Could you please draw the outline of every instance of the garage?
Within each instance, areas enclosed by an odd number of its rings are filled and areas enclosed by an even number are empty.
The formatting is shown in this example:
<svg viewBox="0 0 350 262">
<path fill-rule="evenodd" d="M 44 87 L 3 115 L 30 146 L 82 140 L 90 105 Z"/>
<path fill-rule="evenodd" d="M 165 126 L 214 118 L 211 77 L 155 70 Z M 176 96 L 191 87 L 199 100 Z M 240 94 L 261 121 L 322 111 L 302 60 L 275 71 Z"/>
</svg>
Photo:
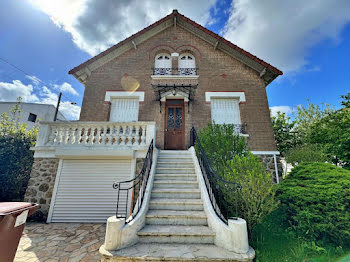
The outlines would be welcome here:
<svg viewBox="0 0 350 262">
<path fill-rule="evenodd" d="M 48 222 L 105 222 L 108 217 L 115 215 L 117 190 L 112 188 L 113 182 L 129 180 L 131 178 L 132 160 L 61 160 L 57 176 L 48 218 Z"/>
</svg>

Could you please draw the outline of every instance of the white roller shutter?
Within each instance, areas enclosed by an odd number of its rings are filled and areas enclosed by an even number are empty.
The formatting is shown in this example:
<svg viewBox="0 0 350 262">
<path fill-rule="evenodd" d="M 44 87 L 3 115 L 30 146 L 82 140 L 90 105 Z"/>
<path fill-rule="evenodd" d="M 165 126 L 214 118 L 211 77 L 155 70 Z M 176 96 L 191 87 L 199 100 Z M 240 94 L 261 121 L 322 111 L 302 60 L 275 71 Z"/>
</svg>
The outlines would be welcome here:
<svg viewBox="0 0 350 262">
<path fill-rule="evenodd" d="M 108 217 L 115 215 L 117 190 L 112 188 L 113 183 L 117 181 L 123 181 L 131 179 L 131 160 L 63 160 L 60 176 L 57 186 L 55 199 L 53 205 L 52 217 L 51 222 L 105 222 Z"/>
<path fill-rule="evenodd" d="M 211 98 L 211 103 L 212 121 L 216 123 L 217 124 L 241 124 L 239 106 L 239 101 L 238 99 L 228 98 Z"/>
<path fill-rule="evenodd" d="M 116 99 L 112 99 L 111 106 L 110 121 L 115 122 L 134 122 L 138 121 L 139 103 L 139 99 L 137 98 L 120 98 Z"/>
</svg>

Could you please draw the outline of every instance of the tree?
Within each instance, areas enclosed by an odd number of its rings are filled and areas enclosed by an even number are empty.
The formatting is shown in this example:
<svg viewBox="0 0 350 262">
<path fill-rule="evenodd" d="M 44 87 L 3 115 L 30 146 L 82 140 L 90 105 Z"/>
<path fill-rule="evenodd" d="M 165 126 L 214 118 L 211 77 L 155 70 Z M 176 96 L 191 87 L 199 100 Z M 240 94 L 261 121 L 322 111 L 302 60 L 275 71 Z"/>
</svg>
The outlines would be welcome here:
<svg viewBox="0 0 350 262">
<path fill-rule="evenodd" d="M 344 99 L 341 103 L 344 107 L 340 109 L 329 114 L 323 118 L 313 124 L 310 132 L 309 139 L 312 143 L 316 143 L 320 144 L 324 146 L 325 150 L 333 159 L 334 163 L 343 165 L 346 168 L 350 169 L 350 92 L 346 95 L 340 96 Z"/>
<path fill-rule="evenodd" d="M 277 112 L 277 115 L 272 117 L 272 122 L 276 143 L 276 144 L 278 151 L 280 151 L 282 155 L 292 148 L 293 148 L 298 144 L 300 143 L 299 138 L 297 132 L 294 131 L 295 127 L 295 121 L 291 122 L 289 117 L 284 113 L 280 112 Z"/>
<path fill-rule="evenodd" d="M 18 201 L 22 200 L 25 192 L 30 175 L 31 168 L 33 163 L 33 153 L 30 149 L 35 143 L 38 127 L 35 127 L 31 130 L 27 130 L 27 125 L 20 122 L 21 102 L 21 98 L 19 98 L 17 103 L 10 111 L 10 115 L 3 113 L 0 117 L 0 201 Z"/>
</svg>

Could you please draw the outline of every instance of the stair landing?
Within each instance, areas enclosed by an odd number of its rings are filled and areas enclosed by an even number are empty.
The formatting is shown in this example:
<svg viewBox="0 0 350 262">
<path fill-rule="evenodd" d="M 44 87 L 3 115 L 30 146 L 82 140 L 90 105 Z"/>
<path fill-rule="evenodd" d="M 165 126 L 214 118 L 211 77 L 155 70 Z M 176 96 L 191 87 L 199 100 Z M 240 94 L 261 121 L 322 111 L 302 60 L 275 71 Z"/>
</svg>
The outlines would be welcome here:
<svg viewBox="0 0 350 262">
<path fill-rule="evenodd" d="M 101 254 L 103 254 L 101 261 L 105 262 L 126 261 L 230 261 L 234 262 L 243 261 L 252 261 L 255 255 L 254 251 L 251 247 L 247 254 L 238 254 L 219 247 L 215 245 L 201 244 L 173 244 L 145 243 L 139 243 L 130 247 L 115 251 L 108 251 L 100 249 Z"/>
</svg>

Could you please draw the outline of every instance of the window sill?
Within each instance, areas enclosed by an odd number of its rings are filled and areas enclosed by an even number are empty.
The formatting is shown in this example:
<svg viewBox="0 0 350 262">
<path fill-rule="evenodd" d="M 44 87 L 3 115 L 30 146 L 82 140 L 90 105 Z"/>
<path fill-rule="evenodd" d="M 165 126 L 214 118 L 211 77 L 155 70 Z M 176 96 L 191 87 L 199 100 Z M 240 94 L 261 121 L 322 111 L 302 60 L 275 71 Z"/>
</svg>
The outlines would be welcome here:
<svg viewBox="0 0 350 262">
<path fill-rule="evenodd" d="M 151 78 L 157 80 L 157 79 L 161 80 L 168 79 L 189 79 L 187 80 L 198 79 L 199 77 L 199 75 L 151 75 Z"/>
</svg>

